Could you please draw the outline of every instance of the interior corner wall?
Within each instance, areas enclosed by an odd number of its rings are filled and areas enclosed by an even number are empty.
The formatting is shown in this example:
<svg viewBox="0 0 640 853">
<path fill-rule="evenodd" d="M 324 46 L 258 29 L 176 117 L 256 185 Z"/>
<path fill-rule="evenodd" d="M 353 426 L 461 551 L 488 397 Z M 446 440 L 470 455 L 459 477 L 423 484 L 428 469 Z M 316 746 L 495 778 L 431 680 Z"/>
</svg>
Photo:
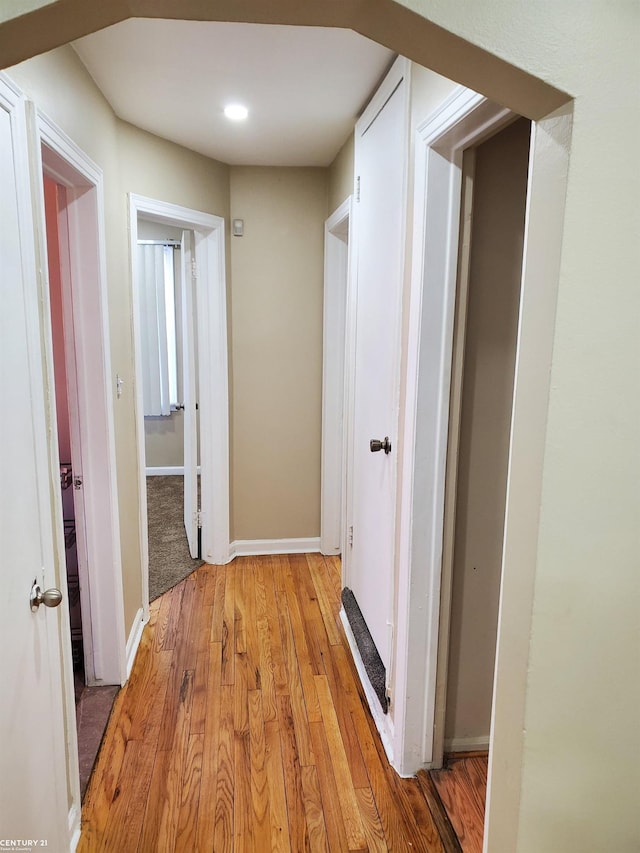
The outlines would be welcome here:
<svg viewBox="0 0 640 853">
<path fill-rule="evenodd" d="M 233 539 L 282 539 L 320 536 L 320 486 L 323 270 L 324 221 L 327 215 L 327 169 L 315 168 L 231 167 L 231 217 L 244 220 L 244 236 L 231 237 L 232 317 L 231 351 L 233 380 L 232 415 L 234 427 L 232 462 Z"/>
<path fill-rule="evenodd" d="M 353 193 L 354 175 L 354 147 L 355 139 L 352 131 L 328 168 L 328 199 L 327 218 Z"/>
<path fill-rule="evenodd" d="M 119 121 L 71 47 L 67 46 L 26 61 L 8 70 L 8 74 L 34 103 L 71 138 L 104 172 L 106 252 L 112 383 L 114 389 L 116 373 L 123 379 L 122 397 L 113 397 L 125 629 L 128 636 L 142 602 L 142 579 L 140 556 L 139 504 L 132 324 L 132 297 L 129 262 L 127 193 L 133 192 L 222 216 L 228 221 L 229 207 L 228 167 Z"/>
</svg>

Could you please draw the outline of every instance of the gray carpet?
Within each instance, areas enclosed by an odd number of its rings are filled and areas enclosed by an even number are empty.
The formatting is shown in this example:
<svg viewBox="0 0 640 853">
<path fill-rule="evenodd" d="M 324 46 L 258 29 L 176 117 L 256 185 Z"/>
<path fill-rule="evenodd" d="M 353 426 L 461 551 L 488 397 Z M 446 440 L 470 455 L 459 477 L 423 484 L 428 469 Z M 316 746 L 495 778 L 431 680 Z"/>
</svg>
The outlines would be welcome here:
<svg viewBox="0 0 640 853">
<path fill-rule="evenodd" d="M 342 602 L 364 666 L 374 691 L 385 715 L 388 711 L 388 701 L 385 688 L 386 682 L 386 669 L 376 647 L 354 595 L 350 589 L 345 587 L 342 592 Z"/>
<path fill-rule="evenodd" d="M 203 564 L 203 560 L 190 558 L 183 518 L 183 476 L 152 476 L 147 478 L 147 496 L 149 547 L 149 597 L 151 601 L 174 586 Z"/>
</svg>

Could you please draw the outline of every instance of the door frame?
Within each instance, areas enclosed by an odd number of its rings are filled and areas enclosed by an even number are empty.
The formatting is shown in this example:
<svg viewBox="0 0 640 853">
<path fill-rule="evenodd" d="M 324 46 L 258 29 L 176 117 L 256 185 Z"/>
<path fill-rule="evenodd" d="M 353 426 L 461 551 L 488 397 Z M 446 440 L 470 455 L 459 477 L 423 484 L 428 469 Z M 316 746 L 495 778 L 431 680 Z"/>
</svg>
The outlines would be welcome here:
<svg viewBox="0 0 640 853">
<path fill-rule="evenodd" d="M 434 733 L 436 724 L 436 687 L 438 656 L 438 629 L 441 611 L 445 468 L 448 438 L 451 368 L 461 188 L 462 150 L 492 134 L 511 119 L 509 112 L 462 86 L 418 127 L 415 153 L 414 240 L 410 302 L 401 515 L 396 694 L 396 766 L 403 775 L 434 765 Z M 525 223 L 525 236 L 508 475 L 500 603 L 490 743 L 485 850 L 491 837 L 493 765 L 500 766 L 494 802 L 517 813 L 520 791 L 519 771 L 524 743 L 526 682 L 537 553 L 537 541 L 550 378 L 572 119 L 570 104 L 532 125 Z"/>
<path fill-rule="evenodd" d="M 30 154 L 35 200 L 37 251 L 41 262 L 40 289 L 46 322 L 45 370 L 51 383 L 53 375 L 53 356 L 49 294 L 43 176 L 44 172 L 66 190 L 66 229 L 69 245 L 69 269 L 61 268 L 63 294 L 73 314 L 73 336 L 76 359 L 77 415 L 81 446 L 85 530 L 86 566 L 79 565 L 83 613 L 83 634 L 87 684 L 125 684 L 127 675 L 116 463 L 114 418 L 112 391 L 105 244 L 104 191 L 102 170 L 44 113 L 29 103 Z M 48 405 L 52 426 L 49 442 L 52 482 L 59 482 L 57 432 L 54 394 L 50 394 Z M 58 544 L 57 557 L 63 567 L 66 562 L 61 540 Z M 66 688 L 74 693 L 72 684 Z"/>
<path fill-rule="evenodd" d="M 229 416 L 225 250 L 225 218 L 170 203 L 130 193 L 129 202 L 130 264 L 133 299 L 132 307 L 134 342 L 135 412 L 137 441 L 140 541 L 143 591 L 143 620 L 149 619 L 149 563 L 145 455 L 144 409 L 141 377 L 142 353 L 141 321 L 138 296 L 140 290 L 137 257 L 138 216 L 193 232 L 195 236 L 195 258 L 198 281 L 196 307 L 200 327 L 207 330 L 207 334 L 198 334 L 199 399 L 201 476 L 201 505 L 208 508 L 202 511 L 202 557 L 208 563 L 223 564 L 230 562 L 229 514 Z"/>
<path fill-rule="evenodd" d="M 347 306 L 351 272 L 351 251 L 350 226 L 352 211 L 352 196 L 348 196 L 325 222 L 323 327 L 322 443 L 321 454 L 321 518 L 320 551 L 326 555 L 346 554 L 344 530 L 346 484 L 346 420 L 345 415 L 347 403 Z"/>
</svg>

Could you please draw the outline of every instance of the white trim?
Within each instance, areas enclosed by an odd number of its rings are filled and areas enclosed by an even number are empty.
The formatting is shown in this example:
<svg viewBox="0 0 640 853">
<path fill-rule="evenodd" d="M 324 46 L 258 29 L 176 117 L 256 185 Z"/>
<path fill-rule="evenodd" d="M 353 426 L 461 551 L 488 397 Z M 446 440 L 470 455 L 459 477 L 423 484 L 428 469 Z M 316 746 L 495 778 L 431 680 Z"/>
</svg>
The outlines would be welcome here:
<svg viewBox="0 0 640 853">
<path fill-rule="evenodd" d="M 236 540 L 231 543 L 230 550 L 232 558 L 240 556 L 251 556 L 285 554 L 320 553 L 320 540 L 318 536 L 309 538 L 274 539 L 258 540 Z"/>
<path fill-rule="evenodd" d="M 144 410 L 140 367 L 142 363 L 141 350 L 141 325 L 138 298 L 137 252 L 138 215 L 195 232 L 195 258 L 198 270 L 197 309 L 199 323 L 208 334 L 198 334 L 198 353 L 200 376 L 199 406 L 201 430 L 201 451 L 202 554 L 207 563 L 226 564 L 231 558 L 229 540 L 229 421 L 226 286 L 224 221 L 221 217 L 130 193 L 129 198 L 130 257 L 133 298 L 132 303 L 134 338 L 135 391 L 135 411 L 137 439 L 140 543 L 143 592 L 143 609 L 148 619 L 149 593 L 149 557 L 148 553 Z"/>
<path fill-rule="evenodd" d="M 147 477 L 152 476 L 184 476 L 184 466 L 153 466 L 151 467 L 146 467 L 145 472 Z M 197 466 L 197 473 L 201 475 L 201 466 Z"/>
<path fill-rule="evenodd" d="M 459 753 L 489 750 L 490 738 L 488 734 L 484 736 L 459 738 L 450 738 L 444 740 L 444 750 L 448 753 Z"/>
<path fill-rule="evenodd" d="M 146 622 L 142 606 L 138 610 L 134 618 L 132 627 L 127 640 L 126 649 L 126 672 L 128 680 L 131 673 Z"/>
<path fill-rule="evenodd" d="M 449 418 L 449 406 L 461 191 L 462 150 L 481 141 L 511 120 L 513 114 L 474 92 L 459 86 L 438 110 L 417 128 L 414 183 L 414 233 L 407 356 L 406 412 L 404 425 L 397 617 L 398 649 L 395 682 L 398 767 L 409 773 L 433 763 L 435 708 L 444 512 L 444 490 Z"/>
<path fill-rule="evenodd" d="M 343 502 L 345 469 L 344 458 L 345 451 L 344 432 L 346 317 L 348 284 L 350 272 L 350 247 L 349 230 L 353 198 L 349 196 L 325 222 L 323 328 L 322 444 L 321 459 L 321 524 L 320 545 L 322 554 L 341 554 L 343 539 Z"/>
<path fill-rule="evenodd" d="M 372 686 L 361 656 L 359 649 L 344 608 L 341 607 L 339 613 L 340 619 L 343 626 L 351 654 L 363 688 L 371 714 L 373 718 L 387 757 L 390 764 L 394 767 L 393 756 L 394 728 L 393 719 L 390 713 L 384 714 L 381 708 L 379 699 Z M 407 775 L 402 778 L 409 778 Z"/>
<path fill-rule="evenodd" d="M 81 835 L 81 809 L 78 807 L 77 802 L 74 802 L 69 809 L 68 815 L 69 845 L 70 853 L 75 853 L 79 843 Z"/>
<path fill-rule="evenodd" d="M 40 252 L 43 259 L 47 258 L 42 176 L 44 170 L 67 189 L 67 217 L 71 270 L 71 300 L 73 308 L 78 392 L 78 412 L 82 452 L 83 495 L 87 560 L 86 575 L 80 582 L 86 587 L 83 603 L 85 615 L 90 614 L 86 635 L 92 652 L 86 656 L 87 684 L 120 684 L 125 678 L 125 634 L 113 409 L 105 245 L 104 189 L 102 171 L 78 146 L 40 110 L 32 119 L 37 142 L 33 153 L 35 186 L 39 196 L 38 205 Z M 49 313 L 48 276 L 45 263 L 42 273 L 43 300 Z M 53 376 L 53 356 L 50 341 L 46 354 L 47 368 Z M 57 460 L 57 446 L 52 458 Z"/>
</svg>

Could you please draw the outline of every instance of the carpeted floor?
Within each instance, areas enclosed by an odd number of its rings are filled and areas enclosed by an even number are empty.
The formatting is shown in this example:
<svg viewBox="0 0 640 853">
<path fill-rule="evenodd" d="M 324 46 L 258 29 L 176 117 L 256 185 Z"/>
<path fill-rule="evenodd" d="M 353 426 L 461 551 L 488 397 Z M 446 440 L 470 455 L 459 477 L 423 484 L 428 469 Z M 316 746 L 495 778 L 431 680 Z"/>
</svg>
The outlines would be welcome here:
<svg viewBox="0 0 640 853">
<path fill-rule="evenodd" d="M 74 672 L 75 685 L 76 720 L 81 798 L 84 796 L 108 721 L 115 698 L 121 688 L 112 685 L 93 687 L 87 687 L 84 682 L 84 675 Z"/>
<path fill-rule="evenodd" d="M 192 559 L 189 553 L 183 517 L 183 476 L 152 476 L 147 478 L 147 496 L 149 547 L 149 599 L 153 600 L 181 581 L 205 561 L 198 559 Z"/>
</svg>

